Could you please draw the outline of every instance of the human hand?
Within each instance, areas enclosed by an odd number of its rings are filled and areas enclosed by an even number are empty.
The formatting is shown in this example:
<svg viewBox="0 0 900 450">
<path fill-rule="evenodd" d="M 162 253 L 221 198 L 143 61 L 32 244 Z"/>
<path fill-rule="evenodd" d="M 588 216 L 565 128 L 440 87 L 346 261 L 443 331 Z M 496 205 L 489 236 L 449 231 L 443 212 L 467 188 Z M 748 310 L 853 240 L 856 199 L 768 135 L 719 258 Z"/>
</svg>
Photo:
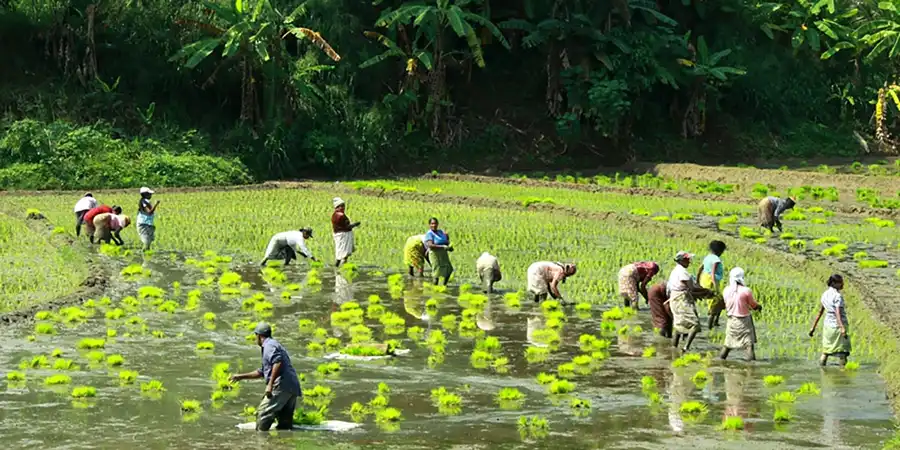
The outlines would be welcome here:
<svg viewBox="0 0 900 450">
<path fill-rule="evenodd" d="M 361 225 L 361 222 L 357 222 L 350 225 L 352 226 L 350 227 L 355 228 Z"/>
<path fill-rule="evenodd" d="M 815 329 L 813 328 L 814 329 L 810 329 L 809 334 L 808 332 L 809 337 L 813 337 L 815 333 Z"/>
<path fill-rule="evenodd" d="M 842 337 L 846 337 L 847 335 L 846 330 L 842 327 L 840 331 L 841 331 L 841 335 Z"/>
<path fill-rule="evenodd" d="M 271 385 L 267 385 L 265 393 L 266 398 L 267 398 L 271 399 L 273 394 L 272 393 L 273 389 Z"/>
<path fill-rule="evenodd" d="M 232 383 L 237 383 L 239 380 L 240 382 L 240 377 L 237 375 L 231 375 L 229 378 L 229 382 Z"/>
</svg>

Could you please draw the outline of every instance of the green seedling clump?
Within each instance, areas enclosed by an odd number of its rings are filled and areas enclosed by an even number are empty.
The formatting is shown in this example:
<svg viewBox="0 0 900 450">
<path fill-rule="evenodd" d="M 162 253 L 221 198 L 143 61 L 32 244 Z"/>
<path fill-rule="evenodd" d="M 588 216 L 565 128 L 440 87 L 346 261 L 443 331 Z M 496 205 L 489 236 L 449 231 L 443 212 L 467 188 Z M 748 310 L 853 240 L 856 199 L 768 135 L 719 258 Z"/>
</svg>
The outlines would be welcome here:
<svg viewBox="0 0 900 450">
<path fill-rule="evenodd" d="M 744 423 L 743 419 L 739 416 L 729 416 L 724 419 L 720 429 L 730 431 L 736 431 L 744 429 Z"/>
<path fill-rule="evenodd" d="M 847 362 L 844 368 L 844 370 L 849 371 L 854 371 L 858 370 L 860 366 L 859 362 L 853 361 L 849 362 Z"/>
<path fill-rule="evenodd" d="M 166 390 L 163 386 L 162 382 L 158 380 L 151 380 L 141 384 L 141 391 L 145 393 L 160 393 Z"/>
<path fill-rule="evenodd" d="M 397 422 L 402 420 L 402 414 L 400 410 L 392 407 L 388 407 L 383 409 L 376 411 L 375 415 L 377 423 L 388 423 Z"/>
<path fill-rule="evenodd" d="M 35 334 L 39 334 L 52 335 L 57 333 L 55 326 L 51 323 L 37 323 L 34 330 Z"/>
<path fill-rule="evenodd" d="M 26 377 L 26 375 L 22 372 L 15 371 L 11 371 L 6 374 L 6 379 L 11 382 L 18 382 L 25 381 Z"/>
<path fill-rule="evenodd" d="M 96 388 L 89 386 L 79 386 L 72 389 L 71 396 L 74 398 L 88 398 L 96 396 Z"/>
<path fill-rule="evenodd" d="M 796 401 L 796 397 L 793 392 L 787 391 L 782 391 L 784 392 L 779 392 L 769 397 L 769 402 L 775 404 L 789 403 L 793 403 Z"/>
<path fill-rule="evenodd" d="M 101 349 L 105 347 L 106 341 L 103 339 L 88 338 L 84 338 L 77 344 L 77 348 L 82 349 Z"/>
<path fill-rule="evenodd" d="M 553 383 L 557 381 L 557 377 L 553 375 L 541 372 L 536 377 L 537 383 L 543 385 L 548 385 Z"/>
<path fill-rule="evenodd" d="M 511 402 L 523 400 L 525 396 L 522 392 L 515 388 L 503 388 L 497 393 L 497 398 L 498 402 Z"/>
<path fill-rule="evenodd" d="M 557 380 L 549 384 L 549 390 L 550 394 L 564 394 L 569 393 L 574 391 L 576 386 L 575 383 L 570 382 L 566 380 Z"/>
<path fill-rule="evenodd" d="M 123 365 L 125 361 L 123 356 L 119 354 L 115 354 L 108 357 L 107 358 L 107 364 L 110 366 L 119 366 Z"/>
<path fill-rule="evenodd" d="M 72 379 L 68 375 L 62 374 L 57 374 L 46 378 L 44 383 L 47 385 L 57 385 L 70 384 Z"/>
<path fill-rule="evenodd" d="M 859 261 L 859 267 L 864 269 L 883 268 L 887 268 L 889 265 L 888 261 L 880 260 L 866 260 L 864 261 Z"/>
<path fill-rule="evenodd" d="M 780 385 L 785 382 L 785 377 L 778 375 L 768 375 L 764 377 L 764 384 L 768 387 L 772 387 Z"/>
<path fill-rule="evenodd" d="M 183 400 L 181 403 L 181 411 L 187 413 L 198 413 L 201 409 L 201 405 L 199 401 L 195 400 Z"/>
<path fill-rule="evenodd" d="M 340 374 L 342 369 L 340 365 L 336 362 L 329 363 L 325 363 L 321 364 L 317 367 L 317 371 L 320 375 L 325 376 L 331 376 Z"/>
<path fill-rule="evenodd" d="M 125 385 L 129 385 L 134 383 L 138 376 L 138 371 L 131 371 L 125 370 L 119 372 L 118 375 L 121 384 Z"/>
<path fill-rule="evenodd" d="M 821 394 L 820 390 L 816 383 L 811 382 L 807 382 L 802 385 L 796 391 L 798 395 L 811 395 L 816 396 Z"/>
<path fill-rule="evenodd" d="M 647 358 L 652 358 L 656 355 L 657 351 L 655 347 L 651 346 L 647 346 L 649 347 L 644 348 L 642 353 L 642 357 Z"/>
<path fill-rule="evenodd" d="M 214 350 L 215 346 L 216 345 L 212 342 L 206 341 L 201 341 L 196 344 L 196 348 L 197 350 L 206 351 L 210 351 Z"/>
<path fill-rule="evenodd" d="M 706 371 L 700 370 L 693 375 L 691 379 L 694 384 L 698 386 L 701 386 L 705 384 L 709 381 L 709 377 Z"/>
<path fill-rule="evenodd" d="M 793 420 L 793 416 L 790 410 L 785 408 L 776 408 L 773 415 L 773 421 L 776 423 L 785 423 L 789 422 Z"/>
<path fill-rule="evenodd" d="M 66 359 L 57 359 L 54 361 L 53 368 L 55 370 L 77 370 L 78 366 L 72 360 Z"/>
<path fill-rule="evenodd" d="M 686 401 L 681 404 L 679 408 L 680 413 L 685 416 L 698 416 L 705 415 L 708 411 L 708 407 L 701 402 L 695 401 Z"/>
</svg>

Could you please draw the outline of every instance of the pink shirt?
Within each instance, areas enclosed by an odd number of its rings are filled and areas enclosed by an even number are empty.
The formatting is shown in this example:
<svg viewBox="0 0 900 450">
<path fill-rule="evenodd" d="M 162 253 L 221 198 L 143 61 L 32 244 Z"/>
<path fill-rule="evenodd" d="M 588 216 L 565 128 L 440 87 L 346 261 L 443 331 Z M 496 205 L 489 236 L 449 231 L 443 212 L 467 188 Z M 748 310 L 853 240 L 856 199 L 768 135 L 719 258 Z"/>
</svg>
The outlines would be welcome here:
<svg viewBox="0 0 900 450">
<path fill-rule="evenodd" d="M 117 231 L 123 228 L 122 225 L 122 221 L 118 216 L 114 214 L 110 214 L 109 219 L 109 227 L 111 231 Z"/>
<path fill-rule="evenodd" d="M 728 317 L 746 317 L 750 315 L 750 310 L 755 309 L 758 305 L 754 298 L 750 289 L 744 286 L 736 285 L 736 289 L 729 285 L 723 292 Z"/>
</svg>

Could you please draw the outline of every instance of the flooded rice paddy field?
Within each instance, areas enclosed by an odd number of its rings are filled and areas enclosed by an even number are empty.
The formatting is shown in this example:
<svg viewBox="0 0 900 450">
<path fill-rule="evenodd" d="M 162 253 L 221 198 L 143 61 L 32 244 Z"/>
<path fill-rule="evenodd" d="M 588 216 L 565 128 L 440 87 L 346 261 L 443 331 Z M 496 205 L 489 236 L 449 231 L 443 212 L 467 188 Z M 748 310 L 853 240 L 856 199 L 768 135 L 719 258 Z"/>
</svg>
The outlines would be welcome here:
<svg viewBox="0 0 900 450">
<path fill-rule="evenodd" d="M 556 313 L 521 300 L 517 308 L 513 291 L 494 294 L 482 306 L 453 287 L 441 293 L 419 280 L 391 277 L 373 267 L 360 270 L 358 276 L 324 267 L 312 271 L 303 263 L 284 269 L 285 280 L 278 283 L 255 267 L 201 258 L 199 262 L 159 255 L 142 261 L 133 257 L 114 260 L 117 272 L 129 262 L 140 262 L 150 275 L 115 279 L 108 305 L 101 299 L 80 308 L 90 316 L 67 324 L 53 317 L 1 329 L 0 367 L 24 373 L 25 381 L 7 381 L 0 389 L 0 433 L 9 447 L 82 448 L 140 446 L 148 448 L 244 448 L 258 445 L 311 448 L 343 447 L 437 448 L 688 448 L 876 448 L 892 434 L 892 414 L 873 360 L 861 355 L 859 370 L 821 369 L 805 355 L 781 356 L 766 344 L 766 324 L 760 324 L 763 360 L 751 364 L 739 361 L 741 351 L 725 363 L 703 359 L 673 368 L 676 357 L 665 340 L 654 337 L 646 309 L 619 319 L 608 307 L 593 306 L 590 311 L 562 305 Z M 228 363 L 232 372 L 245 372 L 259 366 L 259 348 L 245 338 L 261 318 L 275 324 L 275 335 L 288 349 L 308 395 L 318 385 L 332 388 L 328 419 L 352 420 L 346 412 L 355 401 L 367 405 L 377 394 L 379 382 L 389 386 L 388 404 L 403 413 L 400 422 L 379 423 L 369 414 L 360 429 L 344 433 L 296 432 L 271 436 L 237 430 L 234 425 L 250 420 L 241 413 L 259 402 L 264 388 L 262 381 L 247 381 L 213 402 L 217 383 L 210 377 L 216 364 Z M 332 325 L 332 316 L 352 302 L 358 303 L 376 342 L 398 338 L 411 353 L 385 361 L 360 362 L 340 361 L 340 375 L 323 376 L 316 369 L 329 360 L 307 348 L 310 342 L 336 338 L 345 346 L 358 331 Z M 567 367 L 575 390 L 566 394 L 552 394 L 535 379 L 539 373 L 556 374 L 559 368 L 585 353 L 593 356 Z M 432 401 L 432 390 L 442 386 L 463 400 L 457 411 L 440 408 Z M 238 295 L 221 295 L 220 274 L 233 270 L 241 276 Z M 796 394 L 794 402 L 770 402 L 772 396 L 785 391 L 795 392 L 806 383 L 815 383 L 819 394 Z M 374 303 L 402 318 L 404 327 L 388 329 L 378 320 Z M 495 336 L 500 349 L 490 348 L 486 367 L 472 359 L 473 349 Z M 518 402 L 498 404 L 497 393 L 504 388 L 517 388 L 525 397 Z M 743 417 L 743 431 L 719 430 L 726 415 Z M 93 386 L 97 396 L 75 401 L 70 395 L 74 386 Z M 547 426 L 520 430 L 518 421 L 521 417 L 546 419 Z M 692 349 L 700 355 L 718 349 L 702 334 Z M 442 355 L 426 342 L 439 331 L 447 338 Z M 103 349 L 75 349 L 86 338 L 106 339 Z M 702 402 L 705 414 L 679 413 L 682 403 Z M 182 414 L 182 400 L 200 400 L 200 414 Z M 161 380 L 165 392 L 142 392 L 141 384 Z M 69 384 L 46 385 L 47 378 L 62 373 L 72 378 Z M 583 349 L 584 334 L 611 344 Z M 762 380 L 771 374 L 785 377 L 782 385 L 767 387 Z M 52 369 L 59 359 L 71 359 L 77 370 Z M 122 384 L 121 371 L 139 372 L 134 384 Z M 791 421 L 775 424 L 775 410 L 788 411 Z M 46 355 L 48 367 L 30 367 L 36 355 Z M 56 335 L 34 333 L 41 324 L 52 324 Z M 213 343 L 213 350 L 197 350 L 198 342 Z M 499 358 L 507 358 L 505 369 L 493 367 Z M 422 336 L 408 336 L 411 327 L 420 327 Z M 125 362 L 115 367 L 112 355 L 121 355 Z M 161 294 L 140 286 L 157 286 L 165 291 Z"/>
</svg>

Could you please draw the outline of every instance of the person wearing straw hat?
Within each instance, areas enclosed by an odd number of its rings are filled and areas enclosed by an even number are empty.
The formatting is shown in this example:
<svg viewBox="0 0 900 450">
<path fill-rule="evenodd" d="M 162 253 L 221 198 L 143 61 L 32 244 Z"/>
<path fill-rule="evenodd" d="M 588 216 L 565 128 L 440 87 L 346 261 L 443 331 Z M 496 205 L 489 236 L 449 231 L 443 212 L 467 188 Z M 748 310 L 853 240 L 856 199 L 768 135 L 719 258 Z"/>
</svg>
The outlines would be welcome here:
<svg viewBox="0 0 900 450">
<path fill-rule="evenodd" d="M 154 191 L 145 186 L 140 188 L 140 197 L 137 218 L 137 226 L 139 237 L 143 245 L 143 251 L 150 250 L 152 244 L 155 239 L 155 214 L 160 202 L 157 200 L 155 204 L 151 204 L 151 199 Z"/>
<path fill-rule="evenodd" d="M 782 199 L 774 196 L 770 196 L 761 200 L 758 206 L 758 214 L 760 225 L 773 233 L 773 227 L 782 232 L 782 224 L 780 220 L 783 213 L 795 206 L 796 202 L 795 198 L 791 197 L 786 199 Z"/>
<path fill-rule="evenodd" d="M 344 200 L 336 196 L 333 200 L 334 211 L 331 219 L 335 246 L 335 266 L 338 267 L 345 263 L 355 250 L 355 242 L 353 230 L 361 224 L 361 222 L 351 223 L 345 212 L 346 206 Z"/>
<path fill-rule="evenodd" d="M 750 289 L 746 286 L 744 269 L 735 266 L 730 272 L 728 285 L 723 292 L 725 307 L 728 318 L 726 329 L 725 341 L 720 356 L 722 360 L 727 359 L 729 352 L 734 349 L 744 349 L 748 351 L 747 359 L 751 361 L 755 360 L 755 344 L 757 340 L 755 328 L 751 314 L 751 310 L 761 311 L 762 307 L 756 301 Z"/>
<path fill-rule="evenodd" d="M 248 373 L 232 375 L 228 381 L 235 383 L 242 380 L 263 378 L 267 382 L 264 396 L 257 409 L 256 431 L 268 431 L 277 420 L 276 429 L 283 430 L 293 429 L 293 417 L 297 400 L 302 394 L 299 380 L 288 353 L 284 347 L 272 337 L 272 329 L 270 325 L 264 322 L 259 322 L 254 329 L 257 344 L 262 350 L 262 363 L 260 368 Z"/>
<path fill-rule="evenodd" d="M 305 244 L 305 240 L 311 238 L 313 233 L 312 229 L 308 227 L 297 230 L 287 231 L 275 234 L 269 241 L 264 258 L 259 265 L 265 267 L 267 263 L 270 259 L 283 259 L 285 266 L 289 265 L 291 260 L 296 260 L 298 253 L 305 258 L 309 258 L 313 261 L 317 261 Z"/>
<path fill-rule="evenodd" d="M 700 319 L 696 309 L 695 297 L 712 295 L 710 291 L 699 286 L 687 270 L 694 255 L 685 251 L 679 251 L 674 258 L 676 265 L 670 274 L 667 284 L 668 301 L 673 315 L 673 334 L 672 339 L 673 347 L 678 347 L 682 336 L 686 336 L 682 350 L 687 353 L 696 335 L 701 331 Z"/>
<path fill-rule="evenodd" d="M 527 270 L 527 275 L 528 293 L 533 297 L 535 302 L 540 302 L 546 299 L 548 295 L 555 299 L 564 302 L 559 291 L 559 283 L 565 283 L 567 278 L 576 274 L 577 268 L 575 264 L 565 264 L 557 262 L 542 261 L 531 264 Z"/>
<path fill-rule="evenodd" d="M 85 214 L 92 209 L 98 207 L 98 202 L 89 191 L 82 198 L 77 201 L 74 207 L 74 213 L 76 218 L 75 227 L 77 237 L 80 237 L 82 225 L 86 223 L 84 219 Z"/>
</svg>

